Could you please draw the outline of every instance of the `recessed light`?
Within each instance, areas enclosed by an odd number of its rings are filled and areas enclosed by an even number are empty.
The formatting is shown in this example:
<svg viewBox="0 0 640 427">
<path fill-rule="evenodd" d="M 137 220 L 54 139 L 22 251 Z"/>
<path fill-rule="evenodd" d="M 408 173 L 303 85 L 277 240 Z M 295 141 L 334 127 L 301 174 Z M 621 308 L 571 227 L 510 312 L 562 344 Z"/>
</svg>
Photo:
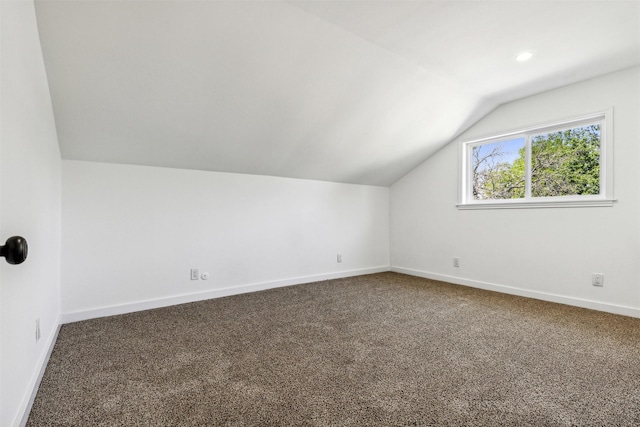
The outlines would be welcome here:
<svg viewBox="0 0 640 427">
<path fill-rule="evenodd" d="M 525 51 L 518 54 L 515 59 L 518 61 L 523 62 L 529 60 L 533 55 L 533 53 L 529 51 Z"/>
</svg>

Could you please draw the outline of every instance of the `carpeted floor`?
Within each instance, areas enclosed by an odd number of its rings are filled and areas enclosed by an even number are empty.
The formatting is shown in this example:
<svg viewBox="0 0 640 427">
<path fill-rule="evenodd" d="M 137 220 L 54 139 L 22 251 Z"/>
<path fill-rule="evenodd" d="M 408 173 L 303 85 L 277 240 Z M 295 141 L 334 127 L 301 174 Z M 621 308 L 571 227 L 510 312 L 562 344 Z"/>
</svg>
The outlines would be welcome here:
<svg viewBox="0 0 640 427">
<path fill-rule="evenodd" d="M 271 425 L 340 426 L 481 426 L 640 425 L 640 320 L 390 273 L 383 273 L 284 288 L 63 325 L 28 421 L 28 426 L 55 425 L 83 426 L 104 425 L 190 425 L 267 426 Z"/>
</svg>

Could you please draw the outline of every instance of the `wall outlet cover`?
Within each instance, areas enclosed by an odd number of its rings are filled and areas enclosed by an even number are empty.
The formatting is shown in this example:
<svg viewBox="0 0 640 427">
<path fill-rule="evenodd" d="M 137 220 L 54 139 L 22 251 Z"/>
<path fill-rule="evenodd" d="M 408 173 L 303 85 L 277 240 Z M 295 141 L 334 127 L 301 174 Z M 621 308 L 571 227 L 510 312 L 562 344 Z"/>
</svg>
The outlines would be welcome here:
<svg viewBox="0 0 640 427">
<path fill-rule="evenodd" d="M 592 285 L 594 286 L 603 287 L 604 281 L 604 275 L 599 273 L 592 273 Z"/>
</svg>

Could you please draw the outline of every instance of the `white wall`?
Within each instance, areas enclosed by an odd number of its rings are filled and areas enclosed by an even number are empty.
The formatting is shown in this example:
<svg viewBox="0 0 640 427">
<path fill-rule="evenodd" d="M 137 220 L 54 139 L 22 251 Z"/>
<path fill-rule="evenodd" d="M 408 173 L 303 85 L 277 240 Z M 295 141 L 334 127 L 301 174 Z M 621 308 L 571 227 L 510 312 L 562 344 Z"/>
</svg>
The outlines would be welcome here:
<svg viewBox="0 0 640 427">
<path fill-rule="evenodd" d="M 38 35 L 33 2 L 23 1 L 1 1 L 0 6 L 2 35 L 1 62 L 1 78 L 0 201 L 0 244 L 13 235 L 22 235 L 30 243 L 27 261 L 19 265 L 10 265 L 0 259 L 1 352 L 0 387 L 0 426 L 19 425 L 28 406 L 42 367 L 46 360 L 59 323 L 61 162 L 49 92 Z M 40 318 L 42 336 L 37 344 L 35 338 L 35 321 Z"/>
<path fill-rule="evenodd" d="M 64 160 L 63 165 L 63 217 L 62 308 L 66 321 L 70 321 L 275 286 L 389 269 L 388 230 L 388 188 L 260 176 L 75 161 Z M 210 273 L 210 280 L 190 281 L 189 274 L 191 266 Z M 336 263 L 337 252 L 343 254 L 343 263 Z"/>
<path fill-rule="evenodd" d="M 454 141 L 391 187 L 390 208 L 392 269 L 399 271 L 475 286 L 636 316 L 640 316 L 640 162 L 640 69 L 633 68 L 509 103 L 499 107 L 463 134 L 462 140 L 602 110 L 614 107 L 614 186 L 616 202 L 613 207 L 585 208 L 523 209 L 458 211 L 456 207 L 458 179 L 458 141 Z M 591 272 L 603 273 L 605 277 L 604 288 L 591 286 Z M 461 257 L 461 267 L 452 267 L 453 256 Z"/>
</svg>

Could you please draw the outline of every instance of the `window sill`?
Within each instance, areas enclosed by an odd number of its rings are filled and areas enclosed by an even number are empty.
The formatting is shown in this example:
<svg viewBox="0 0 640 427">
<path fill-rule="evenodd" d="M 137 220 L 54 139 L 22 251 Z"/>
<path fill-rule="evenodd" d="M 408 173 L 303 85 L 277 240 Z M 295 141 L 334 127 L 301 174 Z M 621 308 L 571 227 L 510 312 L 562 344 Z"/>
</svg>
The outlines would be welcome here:
<svg viewBox="0 0 640 427">
<path fill-rule="evenodd" d="M 524 209 L 547 208 L 562 208 L 585 207 L 612 207 L 615 201 L 614 199 L 592 199 L 590 200 L 563 200 L 551 201 L 547 200 L 543 201 L 517 201 L 489 202 L 461 203 L 455 206 L 460 210 L 471 210 L 494 209 Z"/>
</svg>

